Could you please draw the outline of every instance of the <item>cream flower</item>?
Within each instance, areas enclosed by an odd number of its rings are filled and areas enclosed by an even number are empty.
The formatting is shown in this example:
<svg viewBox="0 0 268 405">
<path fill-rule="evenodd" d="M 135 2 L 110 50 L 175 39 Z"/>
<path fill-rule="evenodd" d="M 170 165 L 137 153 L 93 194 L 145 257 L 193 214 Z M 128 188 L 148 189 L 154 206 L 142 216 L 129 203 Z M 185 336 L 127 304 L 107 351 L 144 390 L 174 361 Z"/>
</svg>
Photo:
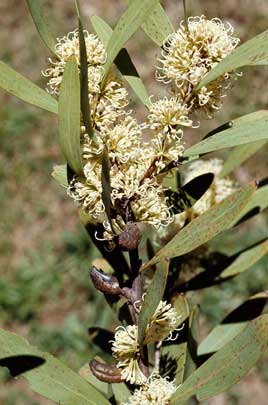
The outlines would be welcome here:
<svg viewBox="0 0 268 405">
<path fill-rule="evenodd" d="M 107 146 L 109 150 L 109 155 L 112 161 L 116 160 L 119 162 L 126 163 L 127 161 L 135 159 L 138 155 L 137 151 L 139 151 L 141 146 L 141 130 L 136 120 L 128 115 L 110 130 L 108 129 L 104 130 L 101 134 L 102 139 Z"/>
<path fill-rule="evenodd" d="M 139 358 L 138 331 L 137 325 L 129 325 L 125 328 L 121 326 L 117 328 L 112 345 L 112 349 L 113 355 L 117 360 L 117 367 L 121 369 L 121 374 L 122 378 L 131 383 L 139 385 L 146 381 L 146 378 L 140 369 L 138 362 Z"/>
<path fill-rule="evenodd" d="M 75 56 L 75 57 L 79 66 L 80 63 L 79 48 L 79 34 L 78 30 L 74 30 L 62 38 L 58 39 L 55 48 L 56 55 L 58 59 L 56 61 L 49 59 L 51 66 L 44 71 L 43 75 L 50 78 L 47 84 L 48 91 L 52 94 L 59 95 L 59 88 L 66 63 L 70 56 Z M 105 49 L 103 45 L 96 35 L 90 34 L 85 30 L 84 31 L 85 41 L 87 54 L 89 86 L 89 93 L 99 93 L 101 89 L 99 85 L 102 79 L 103 73 L 102 65 L 105 63 L 107 57 Z"/>
<path fill-rule="evenodd" d="M 169 35 L 163 46 L 162 56 L 159 60 L 160 66 L 158 67 L 156 76 L 159 81 L 173 84 L 173 92 L 178 92 L 182 99 L 187 99 L 192 92 L 198 85 L 208 72 L 235 49 L 240 40 L 232 35 L 234 31 L 230 23 L 224 24 L 218 17 L 208 21 L 204 15 L 200 17 L 189 17 L 187 27 L 183 21 L 178 31 Z M 190 98 L 192 109 L 197 108 L 205 112 L 208 116 L 216 109 L 220 108 L 222 103 L 221 99 L 224 95 L 225 90 L 229 85 L 231 74 L 227 73 L 226 74 L 210 84 L 208 87 L 203 87 L 200 92 Z"/>
<path fill-rule="evenodd" d="M 173 217 L 167 205 L 166 200 L 164 196 L 164 190 L 162 185 L 153 184 L 152 179 L 147 179 L 139 188 L 139 197 L 132 202 L 131 203 L 131 207 L 136 218 L 141 222 L 145 222 L 152 225 L 158 229 L 161 225 L 166 226 L 170 224 L 173 220 Z"/>
<path fill-rule="evenodd" d="M 169 98 L 165 97 L 157 101 L 150 106 L 149 114 L 147 119 L 149 127 L 153 130 L 160 131 L 164 133 L 177 133 L 177 126 L 192 126 L 192 122 L 188 116 L 188 110 L 187 106 L 183 104 L 179 98 L 175 97 Z"/>
<path fill-rule="evenodd" d="M 67 189 L 67 194 L 77 202 L 82 207 L 84 211 L 92 217 L 93 222 L 97 221 L 98 222 L 103 220 L 104 216 L 104 205 L 102 200 L 101 171 L 101 165 L 97 163 L 88 162 L 84 167 L 84 174 L 86 179 L 80 180 L 76 175 L 70 183 Z"/>
<path fill-rule="evenodd" d="M 112 74 L 110 74 L 107 79 L 104 88 L 102 92 L 102 97 L 108 101 L 109 101 L 112 106 L 116 109 L 120 109 L 125 108 L 128 104 L 128 94 L 127 90 L 123 87 L 121 82 Z"/>
<path fill-rule="evenodd" d="M 159 158 L 157 165 L 159 171 L 165 167 L 165 165 L 172 161 L 177 161 L 179 156 L 182 156 L 184 149 L 181 139 L 182 139 L 183 133 L 181 126 L 192 126 L 192 122 L 188 116 L 188 107 L 182 103 L 179 98 L 175 97 L 168 98 L 166 97 L 152 104 L 149 111 L 146 124 L 144 124 L 144 128 L 149 128 L 156 133 L 151 140 L 151 143 L 155 150 Z"/>
<path fill-rule="evenodd" d="M 169 133 L 165 134 L 160 132 L 156 136 L 151 139 L 151 143 L 154 149 L 157 156 L 158 156 L 158 160 L 156 164 L 158 173 L 163 169 L 164 169 L 167 164 L 171 162 L 177 162 L 179 158 L 183 155 L 184 147 L 182 143 L 181 138 L 183 134 L 182 130 L 177 130 L 176 133 Z"/>
<path fill-rule="evenodd" d="M 164 340 L 168 336 L 172 337 L 172 333 L 176 328 L 180 317 L 174 307 L 170 304 L 165 301 L 160 301 L 160 302 L 156 310 L 147 327 L 145 338 L 145 343 L 160 341 Z"/>
<path fill-rule="evenodd" d="M 145 383 L 141 388 L 135 390 L 132 396 L 128 400 L 121 405 L 170 405 L 170 400 L 172 396 L 176 391 L 176 387 L 173 382 L 168 381 L 168 379 L 155 374 L 151 375 Z"/>
</svg>

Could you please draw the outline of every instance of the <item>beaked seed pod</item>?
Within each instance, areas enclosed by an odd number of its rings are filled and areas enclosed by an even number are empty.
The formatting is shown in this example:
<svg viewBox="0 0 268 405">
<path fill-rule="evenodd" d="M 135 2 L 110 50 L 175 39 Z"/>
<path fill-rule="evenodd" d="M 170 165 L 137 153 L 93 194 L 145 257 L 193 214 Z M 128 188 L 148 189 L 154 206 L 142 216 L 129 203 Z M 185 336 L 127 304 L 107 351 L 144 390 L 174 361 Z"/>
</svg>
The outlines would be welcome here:
<svg viewBox="0 0 268 405">
<path fill-rule="evenodd" d="M 128 222 L 125 227 L 123 231 L 119 236 L 118 241 L 120 246 L 125 250 L 133 250 L 137 248 L 139 244 L 141 236 L 139 227 L 138 227 L 136 223 L 132 222 Z"/>
<path fill-rule="evenodd" d="M 106 294 L 114 295 L 118 295 L 121 293 L 121 289 L 118 280 L 115 276 L 109 275 L 98 269 L 94 266 L 93 266 L 90 272 L 90 276 L 95 288 L 102 292 Z"/>
<path fill-rule="evenodd" d="M 115 365 L 111 365 L 105 364 L 100 362 L 95 359 L 94 359 L 89 362 L 89 364 L 90 368 L 94 376 L 100 380 L 104 382 L 113 383 L 121 383 L 122 381 L 121 373 L 119 369 Z"/>
</svg>

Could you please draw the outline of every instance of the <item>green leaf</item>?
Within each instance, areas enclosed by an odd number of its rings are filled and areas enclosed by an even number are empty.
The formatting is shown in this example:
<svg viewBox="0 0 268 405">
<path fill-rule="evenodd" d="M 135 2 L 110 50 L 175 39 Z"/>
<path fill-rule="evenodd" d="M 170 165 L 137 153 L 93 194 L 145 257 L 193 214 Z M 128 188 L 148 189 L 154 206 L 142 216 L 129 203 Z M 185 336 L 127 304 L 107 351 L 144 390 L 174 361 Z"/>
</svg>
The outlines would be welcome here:
<svg viewBox="0 0 268 405">
<path fill-rule="evenodd" d="M 109 24 L 104 20 L 100 17 L 96 15 L 94 15 L 90 17 L 90 19 L 91 23 L 96 33 L 105 47 L 107 47 L 109 40 L 113 32 L 113 31 Z"/>
<path fill-rule="evenodd" d="M 245 326 L 249 321 L 258 317 L 262 312 L 268 299 L 268 292 L 262 292 L 255 295 L 241 305 L 233 311 L 218 325 L 213 329 L 201 343 L 198 347 L 198 355 L 201 356 L 206 354 L 215 352 L 219 350 L 226 344 L 233 339 L 236 335 L 242 331 Z"/>
<path fill-rule="evenodd" d="M 64 187 L 68 187 L 68 181 L 67 170 L 67 166 L 66 164 L 64 165 L 54 165 L 53 167 L 52 176 L 60 185 Z"/>
<path fill-rule="evenodd" d="M 149 96 L 145 87 L 126 49 L 122 48 L 119 53 L 115 59 L 115 63 L 117 67 L 123 76 L 126 81 L 127 81 L 143 104 L 149 107 L 151 103 L 150 102 Z M 107 46 L 108 43 L 113 31 L 107 23 L 101 18 L 97 16 L 91 16 L 91 22 L 94 29 L 104 45 Z"/>
<path fill-rule="evenodd" d="M 159 46 L 162 46 L 163 43 L 167 38 L 170 34 L 174 32 L 174 28 L 168 16 L 162 6 L 159 3 L 152 11 L 148 17 L 148 19 L 142 24 L 142 28 L 147 35 Z M 130 5 L 137 0 L 129 0 Z"/>
<path fill-rule="evenodd" d="M 267 348 L 268 336 L 268 315 L 263 315 L 247 324 L 241 332 L 223 347 L 191 375 L 178 389 L 171 399 L 173 405 L 181 405 L 185 403 L 195 394 L 200 402 L 228 389 L 242 379 L 247 373 L 257 362 Z"/>
<path fill-rule="evenodd" d="M 71 57 L 67 62 L 65 68 L 60 89 L 59 102 L 59 141 L 61 149 L 66 160 L 75 173 L 80 174 L 83 172 L 83 168 L 81 159 L 80 140 L 80 92 L 79 73 L 77 64 L 75 58 Z"/>
<path fill-rule="evenodd" d="M 46 18 L 45 17 L 43 9 L 39 0 L 27 0 L 27 2 L 32 18 L 41 38 L 49 50 L 54 54 L 55 54 L 55 46 L 56 42 L 53 35 L 52 35 L 50 31 L 48 22 Z"/>
<path fill-rule="evenodd" d="M 25 373 L 24 376 L 28 381 L 32 390 L 49 399 L 65 405 L 94 405 L 101 404 L 106 405 L 111 404 L 96 389 L 77 374 L 51 355 L 43 352 L 32 346 L 25 340 L 21 337 L 8 331 L 0 330 L 0 358 L 17 355 L 32 355 L 40 357 L 44 359 L 45 363 L 39 367 Z"/>
<path fill-rule="evenodd" d="M 251 267 L 260 260 L 263 256 L 267 254 L 268 250 L 268 240 L 267 240 L 251 248 L 247 249 L 236 258 L 220 275 L 219 279 L 222 279 L 235 276 L 245 271 Z"/>
<path fill-rule="evenodd" d="M 119 383 L 115 384 L 112 384 L 112 390 L 115 398 L 118 404 L 121 404 L 127 401 L 131 395 L 131 393 L 125 383 Z"/>
<path fill-rule="evenodd" d="M 263 140 L 268 140 L 268 111 L 264 110 L 261 110 L 233 120 L 233 125 L 231 128 L 216 134 L 192 146 L 184 152 L 184 156 L 187 157 L 198 155 L 221 149 Z"/>
<path fill-rule="evenodd" d="M 255 185 L 251 184 L 245 188 L 237 191 L 222 201 L 221 203 L 217 204 L 207 211 L 202 215 L 195 219 L 189 224 L 175 235 L 167 245 L 158 251 L 154 257 L 146 264 L 142 267 L 145 269 L 166 258 L 170 258 L 180 256 L 186 254 L 207 242 L 218 234 L 229 228 L 230 226 L 238 216 L 249 200 L 255 189 Z"/>
<path fill-rule="evenodd" d="M 86 129 L 86 133 L 92 138 L 94 134 L 91 122 L 90 105 L 89 101 L 88 88 L 88 70 L 87 53 L 84 35 L 84 31 L 82 23 L 79 9 L 79 5 L 78 1 L 76 2 L 78 14 L 79 32 L 79 45 L 80 67 L 80 96 L 82 116 L 84 124 Z"/>
<path fill-rule="evenodd" d="M 198 87 L 198 89 L 206 85 L 217 78 L 222 75 L 226 72 L 230 72 L 238 68 L 245 66 L 264 65 L 268 65 L 268 29 L 262 33 L 256 36 L 248 41 L 237 48 L 229 55 L 225 58 L 213 69 L 209 72 L 201 82 Z"/>
<path fill-rule="evenodd" d="M 260 211 L 262 211 L 268 207 L 268 185 L 266 186 L 261 187 L 255 191 L 246 205 L 241 212 L 239 218 L 237 218 L 237 222 L 239 220 L 245 215 L 255 208 L 259 208 Z"/>
<path fill-rule="evenodd" d="M 93 375 L 93 374 L 89 366 L 89 362 L 87 362 L 79 371 L 79 375 L 98 390 L 102 395 L 107 398 L 108 394 L 108 383 L 101 381 Z M 94 356 L 89 356 L 92 358 L 94 358 Z M 101 360 L 98 356 L 97 359 Z"/>
<path fill-rule="evenodd" d="M 186 359 L 183 377 L 183 380 L 185 380 L 196 370 L 197 366 L 197 351 L 199 335 L 199 320 L 200 310 L 198 306 L 194 306 L 190 313 L 189 320 L 187 335 L 187 346 Z"/>
<path fill-rule="evenodd" d="M 138 340 L 141 345 L 144 340 L 147 326 L 150 320 L 154 314 L 160 301 L 162 298 L 165 290 L 168 273 L 169 263 L 166 259 L 158 267 L 149 286 L 147 294 L 145 296 L 144 301 L 142 305 L 139 317 L 138 330 Z"/>
<path fill-rule="evenodd" d="M 119 20 L 109 40 L 107 47 L 107 60 L 104 67 L 105 73 L 105 77 L 108 72 L 111 66 L 122 47 L 123 48 L 125 44 L 152 12 L 157 4 L 159 0 L 135 0 L 122 15 Z"/>
<path fill-rule="evenodd" d="M 268 141 L 264 140 L 264 141 L 253 142 L 248 144 L 242 145 L 240 145 L 233 149 L 228 155 L 228 157 L 225 162 L 222 170 L 220 174 L 221 178 L 222 177 L 229 175 L 234 169 L 238 167 L 248 159 L 252 156 L 268 142 Z"/>
<path fill-rule="evenodd" d="M 23 76 L 1 61 L 0 62 L 0 88 L 13 95 L 28 103 L 40 108 L 48 111 L 57 114 L 58 110 L 58 104 L 56 100 L 50 95 L 40 88 L 35 84 Z"/>
</svg>

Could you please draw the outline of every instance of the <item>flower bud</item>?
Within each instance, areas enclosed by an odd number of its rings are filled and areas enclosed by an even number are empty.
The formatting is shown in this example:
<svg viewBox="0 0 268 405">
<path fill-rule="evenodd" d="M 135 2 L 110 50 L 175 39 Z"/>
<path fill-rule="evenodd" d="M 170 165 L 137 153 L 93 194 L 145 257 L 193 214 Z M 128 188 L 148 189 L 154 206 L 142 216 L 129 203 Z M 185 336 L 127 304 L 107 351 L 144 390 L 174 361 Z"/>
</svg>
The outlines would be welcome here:
<svg viewBox="0 0 268 405">
<path fill-rule="evenodd" d="M 121 293 L 121 289 L 118 280 L 115 276 L 109 275 L 98 269 L 94 266 L 93 266 L 90 272 L 90 276 L 95 288 L 102 292 L 106 294 L 114 295 L 118 295 Z"/>
<path fill-rule="evenodd" d="M 118 383 L 122 382 L 121 374 L 120 370 L 115 366 L 117 365 L 111 365 L 105 364 L 100 362 L 95 359 L 94 359 L 89 362 L 89 364 L 90 368 L 94 376 L 100 380 L 104 382 L 113 383 Z"/>
</svg>

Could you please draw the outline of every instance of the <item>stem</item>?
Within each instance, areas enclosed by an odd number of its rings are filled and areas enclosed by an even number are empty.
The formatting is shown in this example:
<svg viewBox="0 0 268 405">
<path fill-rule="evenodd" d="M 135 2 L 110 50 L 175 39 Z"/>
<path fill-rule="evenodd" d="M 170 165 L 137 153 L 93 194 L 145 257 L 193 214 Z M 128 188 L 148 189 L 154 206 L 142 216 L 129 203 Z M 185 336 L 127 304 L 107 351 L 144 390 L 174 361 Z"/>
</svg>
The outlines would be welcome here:
<svg viewBox="0 0 268 405">
<path fill-rule="evenodd" d="M 186 5 L 186 0 L 183 0 L 184 17 L 185 23 L 186 28 L 189 33 L 188 20 Z"/>
</svg>

